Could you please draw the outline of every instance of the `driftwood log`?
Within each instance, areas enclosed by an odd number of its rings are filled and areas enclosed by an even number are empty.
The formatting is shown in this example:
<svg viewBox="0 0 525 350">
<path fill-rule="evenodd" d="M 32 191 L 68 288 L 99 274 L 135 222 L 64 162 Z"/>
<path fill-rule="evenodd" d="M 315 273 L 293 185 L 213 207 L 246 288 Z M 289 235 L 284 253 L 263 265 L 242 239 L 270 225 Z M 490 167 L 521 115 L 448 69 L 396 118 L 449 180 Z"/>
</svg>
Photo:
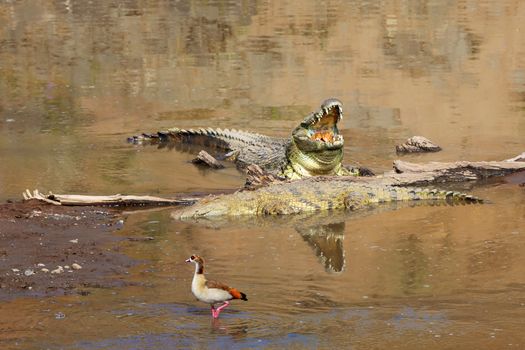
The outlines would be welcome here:
<svg viewBox="0 0 525 350">
<path fill-rule="evenodd" d="M 36 199 L 42 201 L 55 205 L 78 206 L 94 205 L 121 206 L 147 206 L 154 205 L 158 206 L 163 205 L 169 206 L 178 205 L 190 205 L 195 203 L 199 199 L 195 197 L 171 199 L 151 196 L 119 195 L 121 194 L 109 195 L 83 195 L 61 194 L 54 194 L 50 193 L 46 195 L 36 190 L 32 191 L 26 190 L 23 194 L 24 200 Z"/>
<path fill-rule="evenodd" d="M 252 164 L 247 167 L 247 176 L 244 188 L 250 190 L 254 190 L 258 188 L 263 187 L 275 182 L 279 182 L 284 181 L 284 179 L 277 177 L 272 174 L 268 173 L 263 170 L 257 164 Z"/>
<path fill-rule="evenodd" d="M 523 152 L 523 153 L 515 157 L 506 160 L 504 161 L 511 162 L 525 162 L 525 152 Z"/>
<path fill-rule="evenodd" d="M 525 171 L 525 159 L 525 152 L 519 156 L 503 161 L 493 161 L 471 162 L 467 161 L 451 162 L 433 162 L 422 164 L 412 163 L 399 160 L 394 161 L 393 170 L 376 176 L 362 176 L 354 178 L 356 182 L 364 182 L 382 185 L 403 186 L 422 186 L 442 183 L 474 181 L 503 176 L 522 171 Z M 248 168 L 248 175 L 245 187 L 250 190 L 276 182 L 284 181 L 276 177 L 263 171 L 257 165 L 250 165 Z"/>
<path fill-rule="evenodd" d="M 481 180 L 508 175 L 520 171 L 525 171 L 525 162 L 511 161 L 493 161 L 471 162 L 467 161 L 451 162 L 432 162 L 423 164 L 419 164 L 396 160 L 393 165 L 394 171 L 386 173 L 380 176 L 392 180 L 392 184 L 401 186 L 434 184 L 438 183 L 453 182 L 461 182 Z"/>
<path fill-rule="evenodd" d="M 370 182 L 385 185 L 403 186 L 428 185 L 449 182 L 462 182 L 485 179 L 493 177 L 503 176 L 518 172 L 525 171 L 525 152 L 518 156 L 504 161 L 470 162 L 466 161 L 454 162 L 432 162 L 424 164 L 418 164 L 395 160 L 393 170 L 377 176 L 363 177 L 355 177 L 355 181 Z M 23 195 L 25 200 L 36 199 L 58 205 L 117 205 L 121 206 L 154 205 L 190 205 L 201 199 L 198 197 L 170 199 L 166 198 L 147 196 L 116 195 L 104 196 L 68 195 L 51 194 L 45 195 L 36 190 L 32 192 L 26 190 Z M 258 166 L 249 167 L 249 174 L 247 184 L 247 189 L 253 189 L 283 180 L 270 174 L 263 172 Z"/>
</svg>

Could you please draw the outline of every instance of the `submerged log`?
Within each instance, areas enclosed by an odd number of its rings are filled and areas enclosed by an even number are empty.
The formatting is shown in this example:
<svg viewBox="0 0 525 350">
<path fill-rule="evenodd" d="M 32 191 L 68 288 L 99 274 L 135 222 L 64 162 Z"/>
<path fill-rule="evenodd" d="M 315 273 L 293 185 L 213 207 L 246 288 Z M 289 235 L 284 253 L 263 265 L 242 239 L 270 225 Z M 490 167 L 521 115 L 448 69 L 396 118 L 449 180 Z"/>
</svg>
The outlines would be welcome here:
<svg viewBox="0 0 525 350">
<path fill-rule="evenodd" d="M 201 150 L 198 154 L 196 158 L 194 158 L 191 162 L 195 164 L 199 164 L 206 165 L 212 168 L 219 169 L 224 168 L 224 165 L 223 165 L 217 161 L 219 160 L 216 159 L 211 155 L 207 152 L 203 150 Z"/>
</svg>

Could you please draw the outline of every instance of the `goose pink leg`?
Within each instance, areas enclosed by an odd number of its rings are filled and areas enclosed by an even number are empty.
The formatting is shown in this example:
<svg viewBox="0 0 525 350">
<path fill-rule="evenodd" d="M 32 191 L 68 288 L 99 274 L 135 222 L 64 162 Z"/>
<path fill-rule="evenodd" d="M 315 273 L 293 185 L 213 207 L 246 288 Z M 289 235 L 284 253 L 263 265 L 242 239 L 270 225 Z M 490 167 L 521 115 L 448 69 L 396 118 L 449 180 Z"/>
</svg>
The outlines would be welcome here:
<svg viewBox="0 0 525 350">
<path fill-rule="evenodd" d="M 211 311 L 213 318 L 216 318 L 214 319 L 218 318 L 219 314 L 219 311 L 218 313 L 212 304 L 211 306 Z"/>
<path fill-rule="evenodd" d="M 214 318 L 218 318 L 221 311 L 225 308 L 229 306 L 229 302 L 227 301 L 225 301 L 224 304 L 219 307 L 215 310 L 215 312 L 212 311 L 213 315 Z"/>
</svg>

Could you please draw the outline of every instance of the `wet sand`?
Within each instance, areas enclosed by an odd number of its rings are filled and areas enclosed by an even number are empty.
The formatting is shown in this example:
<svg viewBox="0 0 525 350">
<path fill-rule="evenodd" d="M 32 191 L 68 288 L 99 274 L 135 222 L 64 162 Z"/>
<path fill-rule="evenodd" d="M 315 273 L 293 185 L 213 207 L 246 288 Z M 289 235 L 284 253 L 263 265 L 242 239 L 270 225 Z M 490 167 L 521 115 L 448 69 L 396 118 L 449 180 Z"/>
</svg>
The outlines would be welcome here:
<svg viewBox="0 0 525 350">
<path fill-rule="evenodd" d="M 123 279 L 127 269 L 134 265 L 134 261 L 119 251 L 119 242 L 126 239 L 112 233 L 122 227 L 123 223 L 118 211 L 113 209 L 86 207 L 71 207 L 55 206 L 35 201 L 8 203 L 0 205 L 0 301 L 25 296 L 41 296 L 62 295 L 76 293 L 83 295 L 88 294 L 90 288 L 105 288 L 130 284 Z M 61 265 L 63 271 L 51 273 Z"/>
</svg>

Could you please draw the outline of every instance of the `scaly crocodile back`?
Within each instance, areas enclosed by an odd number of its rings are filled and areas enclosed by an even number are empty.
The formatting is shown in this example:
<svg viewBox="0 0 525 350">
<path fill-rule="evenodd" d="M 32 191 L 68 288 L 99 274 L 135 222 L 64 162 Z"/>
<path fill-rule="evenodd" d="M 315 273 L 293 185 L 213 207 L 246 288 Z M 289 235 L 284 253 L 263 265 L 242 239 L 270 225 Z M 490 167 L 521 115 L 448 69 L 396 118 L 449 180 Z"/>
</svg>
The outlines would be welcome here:
<svg viewBox="0 0 525 350">
<path fill-rule="evenodd" d="M 271 137 L 255 133 L 233 129 L 207 128 L 189 129 L 171 128 L 164 131 L 160 131 L 149 134 L 144 133 L 140 135 L 129 137 L 128 142 L 136 144 L 155 144 L 167 142 L 198 143 L 197 140 L 203 137 L 211 142 L 215 142 L 217 147 L 222 147 L 226 150 L 231 148 L 230 144 L 234 144 L 239 143 L 243 145 L 252 145 L 256 146 L 258 142 L 273 141 Z"/>
<path fill-rule="evenodd" d="M 473 203 L 482 203 L 483 200 L 474 196 L 460 192 L 435 189 L 408 187 L 386 186 L 374 186 L 367 185 L 350 192 L 345 199 L 345 208 L 352 210 L 359 209 L 365 206 L 372 204 L 397 201 L 417 201 L 422 200 L 443 201 L 448 204 Z"/>
<path fill-rule="evenodd" d="M 357 181 L 349 178 L 339 177 L 314 177 L 296 181 L 279 183 L 266 186 L 253 191 L 243 191 L 232 194 L 208 198 L 201 201 L 192 206 L 174 212 L 173 217 L 178 218 L 191 218 L 212 216 L 265 215 L 282 215 L 325 210 L 340 209 L 357 210 L 375 204 L 387 202 L 401 201 L 438 200 L 451 204 L 462 203 L 480 203 L 484 201 L 474 196 L 452 191 L 397 187 Z"/>
<path fill-rule="evenodd" d="M 240 130 L 230 129 L 209 128 L 189 129 L 172 128 L 165 131 L 161 131 L 151 134 L 144 134 L 128 138 L 128 142 L 136 144 L 159 144 L 159 145 L 171 143 L 184 144 L 195 144 L 210 148 L 214 148 L 224 152 L 231 152 L 235 153 L 237 166 L 244 168 L 250 164 L 258 164 L 264 170 L 274 173 L 278 173 L 286 163 L 286 149 L 291 141 L 288 139 L 271 137 L 255 133 Z"/>
</svg>

